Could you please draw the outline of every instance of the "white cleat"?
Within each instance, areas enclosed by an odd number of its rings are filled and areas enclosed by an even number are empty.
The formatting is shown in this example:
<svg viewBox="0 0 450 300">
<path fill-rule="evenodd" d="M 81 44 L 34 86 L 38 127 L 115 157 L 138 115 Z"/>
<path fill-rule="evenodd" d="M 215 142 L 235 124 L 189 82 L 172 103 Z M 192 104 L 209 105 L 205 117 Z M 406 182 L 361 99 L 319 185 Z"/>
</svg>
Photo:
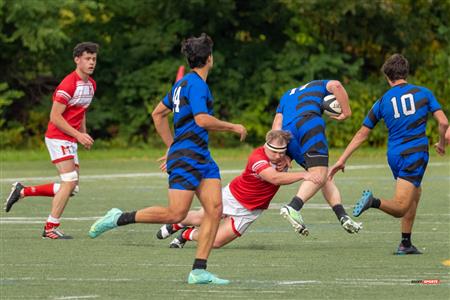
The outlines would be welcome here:
<svg viewBox="0 0 450 300">
<path fill-rule="evenodd" d="M 349 216 L 345 216 L 340 219 L 341 226 L 350 234 L 357 233 L 363 228 L 363 227 L 361 222 L 356 222 L 352 220 Z"/>
</svg>

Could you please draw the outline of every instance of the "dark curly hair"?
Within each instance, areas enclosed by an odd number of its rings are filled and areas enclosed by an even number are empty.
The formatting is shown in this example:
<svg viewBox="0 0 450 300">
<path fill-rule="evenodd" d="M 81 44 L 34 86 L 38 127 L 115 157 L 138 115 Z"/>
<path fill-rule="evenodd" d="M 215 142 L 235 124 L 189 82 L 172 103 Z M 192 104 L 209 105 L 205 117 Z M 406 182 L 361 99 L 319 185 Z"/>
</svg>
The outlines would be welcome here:
<svg viewBox="0 0 450 300">
<path fill-rule="evenodd" d="M 202 33 L 199 37 L 191 37 L 187 39 L 182 41 L 181 52 L 186 56 L 188 63 L 191 68 L 200 68 L 206 65 L 207 59 L 212 53 L 213 41 L 206 33 Z"/>
<path fill-rule="evenodd" d="M 390 81 L 395 81 L 401 79 L 406 79 L 409 73 L 409 63 L 407 59 L 403 56 L 400 54 L 394 54 L 386 60 L 381 69 L 381 70 L 386 76 Z"/>
<path fill-rule="evenodd" d="M 91 42 L 83 42 L 76 45 L 73 50 L 73 57 L 80 57 L 85 52 L 92 54 L 97 53 L 99 48 L 99 45 L 95 43 Z"/>
</svg>

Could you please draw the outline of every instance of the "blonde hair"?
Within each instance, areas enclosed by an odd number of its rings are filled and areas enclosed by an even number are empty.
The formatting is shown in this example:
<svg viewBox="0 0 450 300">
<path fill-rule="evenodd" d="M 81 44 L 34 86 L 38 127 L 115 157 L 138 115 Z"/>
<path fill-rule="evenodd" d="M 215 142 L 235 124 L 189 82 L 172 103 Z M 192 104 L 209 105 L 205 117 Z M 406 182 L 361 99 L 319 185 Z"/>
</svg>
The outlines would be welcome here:
<svg viewBox="0 0 450 300">
<path fill-rule="evenodd" d="M 287 145 L 292 137 L 291 133 L 289 131 L 279 130 L 270 130 L 266 135 L 266 143 L 270 143 L 269 144 L 273 141 L 282 141 L 286 143 Z"/>
</svg>

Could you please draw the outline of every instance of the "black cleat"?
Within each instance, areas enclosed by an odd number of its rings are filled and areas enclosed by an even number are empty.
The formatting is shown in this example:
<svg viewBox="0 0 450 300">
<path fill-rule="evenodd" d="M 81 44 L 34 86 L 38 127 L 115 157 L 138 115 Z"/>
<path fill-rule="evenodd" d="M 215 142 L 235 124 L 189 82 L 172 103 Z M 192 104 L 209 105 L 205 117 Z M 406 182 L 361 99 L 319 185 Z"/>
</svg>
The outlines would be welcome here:
<svg viewBox="0 0 450 300">
<path fill-rule="evenodd" d="M 179 230 L 173 230 L 173 225 L 171 224 L 165 224 L 159 229 L 156 235 L 158 239 L 165 239 L 172 235 L 173 234 Z"/>
<path fill-rule="evenodd" d="M 44 239 L 48 238 L 49 239 L 59 239 L 64 240 L 69 239 L 73 239 L 73 237 L 71 236 L 66 235 L 60 230 L 56 227 L 54 227 L 50 229 L 45 229 L 44 227 L 44 230 L 42 234 L 42 238 Z"/>
<path fill-rule="evenodd" d="M 4 208 L 6 212 L 9 212 L 12 207 L 21 197 L 20 193 L 24 187 L 20 182 L 15 182 L 12 186 L 11 191 L 5 202 Z"/>
<path fill-rule="evenodd" d="M 401 242 L 397 250 L 394 254 L 395 255 L 402 255 L 419 254 L 423 254 L 413 245 L 409 246 L 411 247 L 405 247 Z"/>
<path fill-rule="evenodd" d="M 183 238 L 183 232 L 190 228 L 189 227 L 185 227 L 175 239 L 169 244 L 169 248 L 183 248 L 187 240 Z"/>
</svg>

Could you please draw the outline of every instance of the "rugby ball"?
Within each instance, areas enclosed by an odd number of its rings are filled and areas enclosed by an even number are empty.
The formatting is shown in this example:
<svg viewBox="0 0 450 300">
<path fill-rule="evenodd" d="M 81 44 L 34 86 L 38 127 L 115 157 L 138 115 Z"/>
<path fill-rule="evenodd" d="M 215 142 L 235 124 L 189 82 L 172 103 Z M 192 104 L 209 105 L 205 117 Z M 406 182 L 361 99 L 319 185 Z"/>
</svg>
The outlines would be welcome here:
<svg viewBox="0 0 450 300">
<path fill-rule="evenodd" d="M 342 112 L 342 110 L 339 103 L 336 99 L 336 97 L 332 94 L 331 94 L 323 98 L 323 110 L 326 115 L 331 116 L 337 116 L 341 114 Z"/>
</svg>

